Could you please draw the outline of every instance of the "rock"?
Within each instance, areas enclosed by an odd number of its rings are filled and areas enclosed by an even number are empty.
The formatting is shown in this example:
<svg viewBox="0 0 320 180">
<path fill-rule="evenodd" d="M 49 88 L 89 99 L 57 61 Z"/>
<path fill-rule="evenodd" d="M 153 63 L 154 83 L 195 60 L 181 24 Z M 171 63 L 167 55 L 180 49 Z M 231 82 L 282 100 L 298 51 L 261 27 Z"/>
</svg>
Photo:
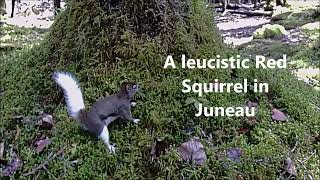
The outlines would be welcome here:
<svg viewBox="0 0 320 180">
<path fill-rule="evenodd" d="M 279 38 L 283 36 L 288 35 L 288 33 L 283 26 L 279 25 L 280 24 L 276 24 L 270 25 L 272 24 L 267 24 L 263 26 L 262 27 L 262 28 L 257 29 L 254 33 L 254 38 L 257 39 L 274 38 Z"/>
<path fill-rule="evenodd" d="M 310 30 L 308 31 L 316 30 L 320 30 L 320 21 L 312 23 L 308 23 L 302 26 L 301 28 L 304 30 Z"/>
</svg>

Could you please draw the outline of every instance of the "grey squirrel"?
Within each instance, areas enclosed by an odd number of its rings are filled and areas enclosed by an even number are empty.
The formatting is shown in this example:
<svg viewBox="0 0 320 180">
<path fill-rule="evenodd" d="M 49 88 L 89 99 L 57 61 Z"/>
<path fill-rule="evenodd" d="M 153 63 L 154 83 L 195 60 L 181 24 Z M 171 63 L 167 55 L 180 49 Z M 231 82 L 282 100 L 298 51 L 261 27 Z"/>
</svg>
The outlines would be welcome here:
<svg viewBox="0 0 320 180">
<path fill-rule="evenodd" d="M 76 79 L 72 74 L 65 72 L 56 72 L 52 75 L 54 80 L 64 91 L 64 95 L 68 110 L 70 116 L 77 120 L 82 128 L 102 139 L 107 146 L 111 152 L 115 153 L 115 146 L 110 144 L 109 139 L 109 132 L 107 127 L 109 123 L 120 117 L 120 118 L 128 120 L 137 123 L 141 120 L 132 117 L 131 111 L 131 107 L 136 104 L 131 102 L 131 101 L 136 92 L 138 92 L 139 88 L 138 84 L 133 82 L 126 82 L 122 84 L 119 91 L 94 103 L 90 110 L 86 110 L 85 107 L 82 92 Z"/>
</svg>

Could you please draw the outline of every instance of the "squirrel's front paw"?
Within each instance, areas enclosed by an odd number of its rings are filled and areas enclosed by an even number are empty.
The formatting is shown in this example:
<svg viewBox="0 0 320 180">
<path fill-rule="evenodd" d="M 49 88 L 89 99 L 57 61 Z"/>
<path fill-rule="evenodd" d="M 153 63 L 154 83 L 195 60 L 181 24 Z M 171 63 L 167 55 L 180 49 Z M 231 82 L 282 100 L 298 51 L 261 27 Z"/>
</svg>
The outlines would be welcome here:
<svg viewBox="0 0 320 180">
<path fill-rule="evenodd" d="M 108 146 L 109 150 L 111 153 L 115 153 L 116 148 L 114 144 Z"/>
<path fill-rule="evenodd" d="M 136 102 L 132 102 L 130 103 L 132 107 L 134 107 L 138 104 Z"/>
<path fill-rule="evenodd" d="M 132 121 L 136 124 L 138 124 L 140 120 L 141 119 L 135 119 Z"/>
</svg>

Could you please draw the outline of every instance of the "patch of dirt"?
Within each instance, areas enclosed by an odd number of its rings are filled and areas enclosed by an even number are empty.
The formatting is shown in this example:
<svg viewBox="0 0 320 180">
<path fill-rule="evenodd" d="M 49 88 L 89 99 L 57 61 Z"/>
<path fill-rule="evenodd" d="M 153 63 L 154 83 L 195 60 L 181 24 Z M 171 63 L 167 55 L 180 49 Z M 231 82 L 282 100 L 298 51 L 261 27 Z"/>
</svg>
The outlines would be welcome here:
<svg viewBox="0 0 320 180">
<path fill-rule="evenodd" d="M 227 44 L 231 44 L 235 46 L 243 44 L 248 42 L 252 40 L 253 38 L 253 33 L 256 29 L 261 28 L 264 24 L 268 24 L 269 23 L 271 18 L 269 17 L 248 17 L 245 15 L 227 13 L 224 16 L 220 15 L 216 16 L 215 19 L 217 26 L 220 30 L 224 38 L 224 42 Z"/>
<path fill-rule="evenodd" d="M 19 27 L 33 28 L 34 27 L 36 28 L 47 29 L 52 25 L 54 18 L 54 10 L 53 1 L 48 2 L 42 1 L 33 0 L 29 1 L 21 1 L 21 3 L 16 2 L 14 12 L 14 17 L 12 18 L 10 17 L 11 13 L 11 2 L 10 0 L 6 0 L 6 14 L 1 19 L 3 22 L 11 25 L 15 25 Z M 61 5 L 62 9 L 65 7 L 65 3 L 61 1 Z"/>
</svg>

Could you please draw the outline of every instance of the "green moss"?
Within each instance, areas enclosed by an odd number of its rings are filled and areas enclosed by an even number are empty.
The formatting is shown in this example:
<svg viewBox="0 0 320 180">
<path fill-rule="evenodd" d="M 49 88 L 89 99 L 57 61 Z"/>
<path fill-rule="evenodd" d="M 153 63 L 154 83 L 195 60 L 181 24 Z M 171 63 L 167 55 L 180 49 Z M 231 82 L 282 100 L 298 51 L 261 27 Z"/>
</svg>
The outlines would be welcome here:
<svg viewBox="0 0 320 180">
<path fill-rule="evenodd" d="M 46 171 L 41 171 L 39 175 L 41 179 L 59 177 L 70 179 L 74 178 L 103 179 L 107 177 L 118 179 L 138 179 L 152 177 L 178 179 L 203 179 L 207 178 L 232 179 L 240 174 L 246 178 L 276 178 L 282 166 L 281 162 L 292 146 L 293 141 L 298 139 L 299 145 L 294 153 L 299 159 L 305 159 L 301 156 L 320 148 L 311 138 L 319 128 L 320 113 L 313 106 L 320 106 L 319 95 L 312 88 L 297 80 L 288 71 L 253 69 L 232 71 L 228 70 L 208 70 L 162 69 L 167 54 L 171 54 L 178 60 L 183 53 L 190 57 L 214 57 L 218 54 L 227 57 L 236 53 L 224 46 L 212 19 L 210 9 L 206 10 L 202 1 L 195 0 L 180 4 L 166 4 L 168 1 L 143 1 L 139 4 L 134 1 L 123 1 L 121 5 L 110 12 L 104 10 L 94 1 L 88 0 L 79 2 L 70 1 L 66 11 L 62 12 L 52 28 L 49 35 L 41 44 L 29 49 L 20 50 L 5 56 L 0 74 L 1 84 L 4 94 L 1 98 L 1 134 L 6 144 L 13 143 L 17 148 L 19 154 L 25 163 L 22 169 L 16 174 L 16 178 L 26 179 L 21 175 L 44 161 L 49 154 L 67 146 L 63 158 L 58 158 L 50 163 Z M 68 117 L 61 91 L 51 80 L 52 71 L 64 70 L 73 72 L 78 78 L 84 93 L 85 101 L 88 107 L 99 98 L 115 91 L 121 82 L 127 80 L 134 80 L 142 84 L 142 94 L 135 98 L 139 105 L 133 109 L 134 116 L 141 119 L 141 124 L 137 125 L 117 122 L 110 125 L 111 140 L 119 148 L 116 155 L 109 154 L 104 144 L 80 129 L 75 121 Z M 210 82 L 216 78 L 222 81 L 238 82 L 245 78 L 252 82 L 254 78 L 270 83 L 274 98 L 268 99 L 266 94 L 240 94 L 234 93 L 208 94 L 203 97 L 212 106 L 242 106 L 249 99 L 259 99 L 258 123 L 249 134 L 240 134 L 237 130 L 245 126 L 246 118 L 214 117 L 210 118 L 194 118 L 195 106 L 184 104 L 188 97 L 199 99 L 195 94 L 185 94 L 181 92 L 181 81 L 186 78 L 200 82 Z M 198 167 L 180 161 L 175 147 L 193 136 L 200 137 L 208 155 L 208 160 L 205 165 Z M 22 131 L 15 142 L 16 124 L 13 120 L 14 115 L 21 114 L 27 117 L 36 116 L 40 110 L 53 114 L 55 121 L 55 129 L 48 131 L 41 130 L 29 124 L 17 123 Z M 155 34 L 144 28 L 133 25 L 141 21 L 136 13 L 147 11 L 159 4 L 160 19 L 145 20 L 146 26 L 150 23 L 160 28 Z M 156 161 L 152 161 L 149 155 L 154 138 L 164 138 L 173 146 Z M 36 155 L 30 141 L 39 133 L 46 133 L 53 141 L 42 154 Z M 284 108 L 291 122 L 281 123 L 273 123 L 270 116 L 270 103 L 277 108 Z M 231 147 L 240 147 L 244 152 L 239 163 L 232 162 L 224 155 L 224 151 Z M 316 154 L 304 164 L 317 177 L 319 162 L 312 158 L 320 157 Z M 202 132 L 213 135 L 212 140 L 208 141 Z M 69 164 L 74 160 L 79 160 L 79 164 L 73 165 Z"/>
<path fill-rule="evenodd" d="M 305 24 L 319 20 L 320 16 L 320 12 L 319 8 L 315 8 L 309 9 L 311 8 L 307 9 L 296 9 L 292 11 L 281 13 L 272 18 L 272 23 L 274 23 L 282 25 L 287 30 L 296 28 Z"/>
<path fill-rule="evenodd" d="M 279 38 L 283 36 L 288 34 L 288 33 L 283 26 L 276 24 L 270 25 L 272 24 L 266 24 L 268 25 L 263 25 L 261 28 L 257 29 L 254 33 L 254 38 L 257 39 L 275 38 Z"/>
</svg>

